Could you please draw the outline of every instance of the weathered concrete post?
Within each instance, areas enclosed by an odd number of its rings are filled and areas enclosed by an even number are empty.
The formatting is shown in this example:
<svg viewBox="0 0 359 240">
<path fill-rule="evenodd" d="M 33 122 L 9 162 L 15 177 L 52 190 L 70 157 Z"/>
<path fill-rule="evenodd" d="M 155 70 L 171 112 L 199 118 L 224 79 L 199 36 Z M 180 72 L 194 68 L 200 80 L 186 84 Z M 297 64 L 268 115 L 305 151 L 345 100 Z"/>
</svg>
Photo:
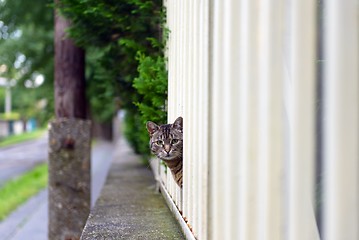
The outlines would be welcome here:
<svg viewBox="0 0 359 240">
<path fill-rule="evenodd" d="M 91 166 L 90 162 L 91 142 L 91 127 L 90 121 L 86 119 L 85 81 L 84 72 L 84 51 L 74 45 L 72 41 L 65 36 L 65 29 L 71 24 L 58 14 L 55 14 L 55 105 L 56 119 L 51 122 L 49 132 L 49 239 L 54 240 L 71 240 L 80 239 L 81 233 L 90 211 L 90 200 Z"/>
<path fill-rule="evenodd" d="M 72 240 L 79 239 L 90 210 L 90 147 L 91 143 L 90 130 L 90 121 L 84 120 L 62 118 L 54 120 L 51 124 L 49 135 L 49 229 L 49 239 L 60 240 Z"/>
</svg>

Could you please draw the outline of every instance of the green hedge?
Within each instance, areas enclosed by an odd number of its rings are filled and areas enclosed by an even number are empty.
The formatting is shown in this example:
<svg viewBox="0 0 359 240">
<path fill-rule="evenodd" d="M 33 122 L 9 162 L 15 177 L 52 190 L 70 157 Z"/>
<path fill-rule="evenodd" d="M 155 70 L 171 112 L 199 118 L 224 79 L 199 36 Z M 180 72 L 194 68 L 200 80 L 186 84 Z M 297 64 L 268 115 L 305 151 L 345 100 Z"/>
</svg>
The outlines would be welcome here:
<svg viewBox="0 0 359 240">
<path fill-rule="evenodd" d="M 162 25 L 164 18 L 164 13 L 161 0 L 118 0 L 114 1 L 102 0 L 61 0 L 61 4 L 57 6 L 65 16 L 71 20 L 72 26 L 68 32 L 78 45 L 86 49 L 87 55 L 87 65 L 88 95 L 91 106 L 91 110 L 97 120 L 104 121 L 110 120 L 118 108 L 126 109 L 125 126 L 125 135 L 137 153 L 148 155 L 148 137 L 145 127 L 145 122 L 150 120 L 162 123 L 166 121 L 167 75 L 163 53 L 163 36 Z"/>
</svg>

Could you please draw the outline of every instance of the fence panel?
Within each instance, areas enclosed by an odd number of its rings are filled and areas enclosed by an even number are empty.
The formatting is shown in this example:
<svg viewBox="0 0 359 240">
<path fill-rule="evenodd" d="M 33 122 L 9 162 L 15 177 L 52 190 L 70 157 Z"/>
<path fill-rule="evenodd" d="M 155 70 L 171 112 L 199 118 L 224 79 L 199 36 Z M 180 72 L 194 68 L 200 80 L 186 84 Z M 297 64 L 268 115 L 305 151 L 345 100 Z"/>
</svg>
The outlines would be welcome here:
<svg viewBox="0 0 359 240">
<path fill-rule="evenodd" d="M 172 197 L 187 224 L 188 238 L 207 239 L 320 239 L 314 212 L 315 202 L 324 214 L 324 239 L 358 239 L 358 144 L 358 64 L 358 7 L 354 0 L 329 0 L 324 21 L 327 26 L 325 56 L 325 104 L 324 150 L 316 149 L 316 134 L 322 134 L 316 126 L 316 67 L 317 3 L 310 0 L 197 0 L 166 0 L 167 22 L 170 33 L 167 52 L 169 77 L 168 100 L 168 122 L 173 122 L 179 115 L 184 117 L 184 180 L 183 190 L 177 188 L 170 173 L 159 167 L 163 185 Z M 324 191 L 324 206 L 316 202 L 314 191 L 316 187 L 315 174 L 316 151 L 323 151 L 325 176 Z"/>
</svg>

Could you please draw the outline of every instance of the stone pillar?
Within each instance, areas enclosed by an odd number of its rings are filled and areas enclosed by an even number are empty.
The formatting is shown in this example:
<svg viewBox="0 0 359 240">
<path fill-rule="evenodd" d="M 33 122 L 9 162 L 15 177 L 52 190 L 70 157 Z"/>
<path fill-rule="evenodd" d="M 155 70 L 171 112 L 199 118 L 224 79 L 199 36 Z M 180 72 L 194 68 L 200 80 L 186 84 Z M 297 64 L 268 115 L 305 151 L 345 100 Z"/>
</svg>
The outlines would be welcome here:
<svg viewBox="0 0 359 240">
<path fill-rule="evenodd" d="M 49 133 L 49 235 L 49 239 L 54 240 L 71 240 L 80 239 L 80 237 L 90 211 L 91 169 L 90 159 L 91 135 L 91 125 L 89 120 L 60 118 L 51 122 Z"/>
</svg>

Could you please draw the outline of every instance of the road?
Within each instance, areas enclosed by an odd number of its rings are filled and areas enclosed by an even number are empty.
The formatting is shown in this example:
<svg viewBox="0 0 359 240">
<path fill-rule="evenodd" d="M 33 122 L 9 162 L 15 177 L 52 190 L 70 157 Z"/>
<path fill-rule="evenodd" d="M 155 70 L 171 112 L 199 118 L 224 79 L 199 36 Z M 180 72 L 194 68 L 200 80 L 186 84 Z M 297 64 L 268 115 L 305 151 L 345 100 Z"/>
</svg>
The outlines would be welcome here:
<svg viewBox="0 0 359 240">
<path fill-rule="evenodd" d="M 0 148 L 0 186 L 6 181 L 23 173 L 31 169 L 36 165 L 43 162 L 46 162 L 48 157 L 47 149 L 48 147 L 48 137 L 46 133 L 44 136 L 38 139 L 21 143 L 7 147 Z"/>
</svg>

